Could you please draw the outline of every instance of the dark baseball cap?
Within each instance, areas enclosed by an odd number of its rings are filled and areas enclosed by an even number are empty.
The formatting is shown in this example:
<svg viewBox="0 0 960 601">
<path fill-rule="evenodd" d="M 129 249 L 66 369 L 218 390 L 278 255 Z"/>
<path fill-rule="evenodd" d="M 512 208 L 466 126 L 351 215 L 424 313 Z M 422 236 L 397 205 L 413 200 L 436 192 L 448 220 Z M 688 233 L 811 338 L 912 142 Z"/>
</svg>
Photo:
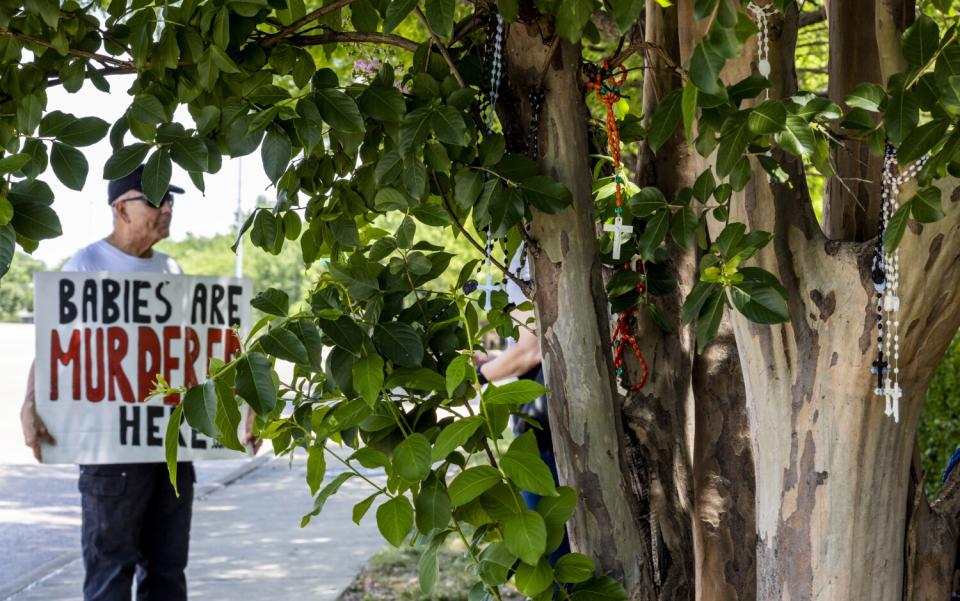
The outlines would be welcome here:
<svg viewBox="0 0 960 601">
<path fill-rule="evenodd" d="M 123 194 L 131 190 L 143 192 L 142 183 L 142 176 L 144 169 L 144 165 L 140 165 L 134 171 L 123 177 L 110 181 L 108 185 L 108 204 L 112 204 L 114 200 Z M 167 190 L 167 194 L 181 194 L 185 192 L 181 187 L 170 185 Z"/>
</svg>

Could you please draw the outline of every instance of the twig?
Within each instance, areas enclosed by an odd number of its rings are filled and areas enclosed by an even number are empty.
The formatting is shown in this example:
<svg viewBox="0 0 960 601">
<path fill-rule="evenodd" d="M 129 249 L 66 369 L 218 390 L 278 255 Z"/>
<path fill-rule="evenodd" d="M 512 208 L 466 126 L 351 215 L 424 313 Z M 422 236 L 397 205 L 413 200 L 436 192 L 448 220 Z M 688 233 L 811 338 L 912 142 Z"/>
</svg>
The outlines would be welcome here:
<svg viewBox="0 0 960 601">
<path fill-rule="evenodd" d="M 430 25 L 424 14 L 418 6 L 414 9 L 418 18 L 427 30 L 444 59 L 447 63 L 461 88 L 465 88 L 466 84 L 453 61 L 446 46 L 442 42 L 442 41 Z"/>
<path fill-rule="evenodd" d="M 304 46 L 337 43 L 363 43 L 389 45 L 395 46 L 414 53 L 420 46 L 417 42 L 395 34 L 352 32 L 338 32 L 334 31 L 323 34 L 310 36 L 299 36 L 289 39 Z"/>
<path fill-rule="evenodd" d="M 347 6 L 357 0 L 335 0 L 335 2 L 317 9 L 265 39 L 262 45 L 268 48 L 274 46 L 284 38 L 295 32 L 303 26 L 343 7 Z"/>
<path fill-rule="evenodd" d="M 122 67 L 132 67 L 130 62 L 117 59 L 113 57 L 71 48 L 67 50 L 68 54 L 97 61 L 106 64 Z M 30 35 L 8 30 L 0 30 L 0 36 L 4 36 L 26 41 L 56 50 L 56 49 L 51 43 L 39 38 Z"/>
<path fill-rule="evenodd" d="M 446 194 L 439 182 L 435 172 L 431 172 L 433 178 L 441 197 L 445 209 L 457 228 L 474 247 L 485 256 L 487 256 L 486 249 L 475 239 L 470 234 L 460 222 L 453 211 Z M 507 267 L 499 263 L 492 255 L 488 257 L 491 264 L 514 282 L 521 290 L 527 298 L 533 298 L 534 290 L 530 284 L 516 277 Z"/>
<path fill-rule="evenodd" d="M 656 44 L 644 41 L 632 42 L 625 50 L 610 59 L 610 67 L 616 67 L 623 63 L 628 58 L 640 50 L 654 50 L 660 54 L 664 62 L 673 70 L 682 74 L 683 70 L 676 64 L 665 50 L 660 46 Z"/>
</svg>

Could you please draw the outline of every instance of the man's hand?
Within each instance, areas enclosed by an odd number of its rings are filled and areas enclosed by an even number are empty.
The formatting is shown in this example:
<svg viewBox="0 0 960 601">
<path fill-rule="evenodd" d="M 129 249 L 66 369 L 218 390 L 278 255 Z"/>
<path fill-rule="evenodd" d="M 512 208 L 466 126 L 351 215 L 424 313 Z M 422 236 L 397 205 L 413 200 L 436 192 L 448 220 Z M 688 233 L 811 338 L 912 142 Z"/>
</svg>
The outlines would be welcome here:
<svg viewBox="0 0 960 601">
<path fill-rule="evenodd" d="M 37 413 L 36 408 L 35 397 L 30 393 L 22 406 L 21 413 L 21 424 L 23 432 L 25 444 L 33 450 L 34 456 L 38 462 L 42 462 L 41 444 L 56 445 L 55 440 L 47 429 L 44 423 Z"/>
<path fill-rule="evenodd" d="M 254 435 L 253 431 L 255 415 L 253 411 L 248 411 L 247 417 L 245 425 L 244 433 L 240 440 L 241 444 L 251 449 L 254 455 L 256 455 L 263 441 L 260 437 Z"/>
</svg>

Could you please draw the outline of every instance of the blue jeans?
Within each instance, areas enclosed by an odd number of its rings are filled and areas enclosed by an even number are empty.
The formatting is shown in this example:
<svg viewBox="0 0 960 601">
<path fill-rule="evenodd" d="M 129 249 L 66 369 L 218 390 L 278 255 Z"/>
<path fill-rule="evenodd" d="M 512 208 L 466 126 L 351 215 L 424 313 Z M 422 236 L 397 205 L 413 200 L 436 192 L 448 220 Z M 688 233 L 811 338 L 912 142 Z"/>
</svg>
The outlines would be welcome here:
<svg viewBox="0 0 960 601">
<path fill-rule="evenodd" d="M 83 589 L 84 601 L 131 601 L 133 576 L 137 577 L 137 601 L 184 601 L 188 598 L 184 571 L 187 564 L 195 471 L 191 462 L 178 463 L 177 481 L 181 497 L 176 496 L 170 483 L 166 465 L 161 463 L 93 465 L 80 465 L 79 489 L 81 493 L 82 515 L 81 543 L 85 572 Z"/>
<path fill-rule="evenodd" d="M 551 449 L 541 449 L 540 452 L 541 459 L 547 464 L 553 476 L 554 484 L 559 485 L 558 475 L 554 453 Z M 560 557 L 570 552 L 569 539 L 567 534 L 565 533 L 563 540 L 557 550 L 554 551 L 549 558 L 550 565 L 554 566 Z M 528 491 L 521 491 L 521 495 L 527 507 L 532 510 L 535 510 L 540 501 L 541 496 Z"/>
</svg>

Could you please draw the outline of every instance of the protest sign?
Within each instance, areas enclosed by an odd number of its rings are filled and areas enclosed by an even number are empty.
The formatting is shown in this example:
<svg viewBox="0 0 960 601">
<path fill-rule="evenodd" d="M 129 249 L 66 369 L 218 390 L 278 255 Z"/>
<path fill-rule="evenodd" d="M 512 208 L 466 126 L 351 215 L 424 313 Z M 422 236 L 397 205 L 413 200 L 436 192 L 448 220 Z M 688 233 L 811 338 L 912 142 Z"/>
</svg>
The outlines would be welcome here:
<svg viewBox="0 0 960 601">
<path fill-rule="evenodd" d="M 204 381 L 211 356 L 228 361 L 240 348 L 234 325 L 242 336 L 250 329 L 252 284 L 248 279 L 175 275 L 156 273 L 115 273 L 63 272 L 34 274 L 36 345 L 35 379 L 37 411 L 58 443 L 43 449 L 43 462 L 88 464 L 162 462 L 165 458 L 163 439 L 170 413 L 179 402 L 179 394 L 147 399 L 159 373 L 171 387 L 188 387 Z M 184 423 L 181 428 L 179 460 L 237 458 L 239 453 L 226 449 Z"/>
</svg>

